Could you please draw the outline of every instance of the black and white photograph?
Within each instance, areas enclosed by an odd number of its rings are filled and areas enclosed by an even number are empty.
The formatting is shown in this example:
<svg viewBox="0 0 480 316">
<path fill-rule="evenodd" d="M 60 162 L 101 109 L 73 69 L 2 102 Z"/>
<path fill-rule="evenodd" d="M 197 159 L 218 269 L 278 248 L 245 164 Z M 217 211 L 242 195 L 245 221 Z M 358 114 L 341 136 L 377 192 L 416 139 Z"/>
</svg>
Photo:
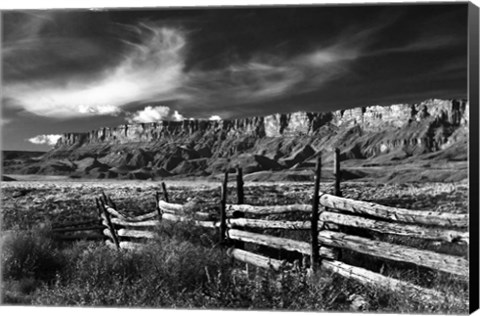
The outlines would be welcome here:
<svg viewBox="0 0 480 316">
<path fill-rule="evenodd" d="M 39 307 L 102 307 L 174 310 L 272 311 L 419 314 L 469 314 L 478 308 L 478 11 L 478 6 L 471 2 L 341 3 L 316 3 L 308 4 L 270 4 L 127 7 L 25 8 L 1 9 L 1 210 L 0 215 L 1 305 Z"/>
</svg>

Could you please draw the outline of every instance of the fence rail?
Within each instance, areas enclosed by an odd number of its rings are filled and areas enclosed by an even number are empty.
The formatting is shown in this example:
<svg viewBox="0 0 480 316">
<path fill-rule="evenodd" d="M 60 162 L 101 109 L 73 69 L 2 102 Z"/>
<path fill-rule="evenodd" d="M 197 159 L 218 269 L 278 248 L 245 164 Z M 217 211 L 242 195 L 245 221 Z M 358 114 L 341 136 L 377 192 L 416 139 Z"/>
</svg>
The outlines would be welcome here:
<svg viewBox="0 0 480 316">
<path fill-rule="evenodd" d="M 91 219 L 75 222 L 55 224 L 52 225 L 52 231 L 53 237 L 57 240 L 64 241 L 87 240 L 98 240 L 103 238 L 101 232 L 103 227 L 98 219 Z"/>
<path fill-rule="evenodd" d="M 339 260 L 338 251 L 344 249 L 391 262 L 406 263 L 455 275 L 462 280 L 468 280 L 469 272 L 469 261 L 465 258 L 379 240 L 374 237 L 370 238 L 344 233 L 341 227 L 349 227 L 386 236 L 403 236 L 420 240 L 440 241 L 445 243 L 469 245 L 469 233 L 461 230 L 468 226 L 468 214 L 452 214 L 428 211 L 419 211 L 386 206 L 375 203 L 355 200 L 342 197 L 339 180 L 339 161 L 337 156 L 335 162 L 335 195 L 320 193 L 318 187 L 321 171 L 321 160 L 318 160 L 312 204 L 307 204 L 258 206 L 245 203 L 243 193 L 241 204 L 226 204 L 227 215 L 235 217 L 226 219 L 226 237 L 231 240 L 260 245 L 290 251 L 294 251 L 311 257 L 310 269 L 314 270 L 317 266 L 363 283 L 394 291 L 400 291 L 419 301 L 442 302 L 446 300 L 461 301 L 462 299 L 454 297 L 447 297 L 442 293 L 407 282 L 388 277 L 376 272 L 353 266 Z M 289 267 L 279 260 L 235 248 L 231 255 L 235 259 L 264 268 L 269 267 L 274 270 Z M 312 238 L 309 242 L 295 240 L 242 230 L 251 228 L 297 230 L 310 230 Z M 287 213 L 310 214 L 310 221 L 272 220 L 246 217 L 250 215 L 261 216 L 287 214 Z"/>
<path fill-rule="evenodd" d="M 228 255 L 233 258 L 246 263 L 251 264 L 258 267 L 268 269 L 272 269 L 275 271 L 279 271 L 287 269 L 293 266 L 285 260 L 279 260 L 256 254 L 255 253 L 235 248 L 230 248 L 227 252 Z"/>
<path fill-rule="evenodd" d="M 414 238 L 458 243 L 469 244 L 469 233 L 441 228 L 435 227 L 424 227 L 417 225 L 402 224 L 370 219 L 359 216 L 355 216 L 332 212 L 330 211 L 322 211 L 319 218 L 322 222 L 328 222 L 340 225 L 366 229 L 380 233 L 393 235 L 406 236 Z"/>
<path fill-rule="evenodd" d="M 325 269 L 362 283 L 405 293 L 417 300 L 426 300 L 433 302 L 460 299 L 453 297 L 446 297 L 441 293 L 404 281 L 395 279 L 367 269 L 350 265 L 341 261 L 341 251 L 346 250 L 388 261 L 406 263 L 451 274 L 463 280 L 467 280 L 469 273 L 469 261 L 463 257 L 451 255 L 388 242 L 392 238 L 381 238 L 379 241 L 378 236 L 404 236 L 415 239 L 465 245 L 469 245 L 469 234 L 463 230 L 468 224 L 468 215 L 412 210 L 388 206 L 341 197 L 339 157 L 334 159 L 335 195 L 318 192 L 322 167 L 320 158 L 318 158 L 312 204 L 272 205 L 252 205 L 245 203 L 244 185 L 241 169 L 237 169 L 237 204 L 227 204 L 228 173 L 227 172 L 220 188 L 221 198 L 216 210 L 220 209 L 219 215 L 202 209 L 203 205 L 170 203 L 165 183 L 162 183 L 163 193 L 163 200 L 156 194 L 156 210 L 139 216 L 129 216 L 118 210 L 113 201 L 104 194 L 97 201 L 100 222 L 85 221 L 78 223 L 56 225 L 56 233 L 96 229 L 101 232 L 110 246 L 123 249 L 140 249 L 139 241 L 156 238 L 156 229 L 162 221 L 185 222 L 189 224 L 214 230 L 219 233 L 219 243 L 229 247 L 227 254 L 237 260 L 260 267 L 280 271 L 294 266 L 291 262 L 272 258 L 243 249 L 245 243 L 296 253 L 310 260 L 310 269 Z M 267 230 L 276 230 L 309 231 L 311 237 L 309 241 L 274 236 L 264 233 L 258 233 L 258 229 Z M 263 216 L 288 214 L 310 215 L 308 220 L 291 220 L 260 218 Z M 356 235 L 356 229 L 376 233 L 368 237 Z M 354 229 L 345 231 L 346 226 Z M 306 268 L 307 262 L 302 264 Z"/>
<path fill-rule="evenodd" d="M 359 201 L 347 198 L 339 197 L 325 193 L 320 195 L 320 204 L 325 207 L 360 215 L 367 215 L 398 222 L 451 227 L 468 227 L 468 215 L 464 214 L 452 214 L 427 211 L 419 211 L 385 206 L 370 202 Z"/>
<path fill-rule="evenodd" d="M 238 218 L 227 219 L 227 227 L 245 227 L 252 228 L 275 229 L 300 230 L 310 230 L 311 226 L 310 221 L 298 221 L 276 220 L 264 220 L 260 219 Z"/>
<path fill-rule="evenodd" d="M 342 233 L 323 230 L 319 234 L 318 239 L 320 243 L 328 246 L 348 249 L 360 253 L 376 257 L 395 261 L 411 263 L 433 269 L 446 272 L 464 277 L 468 277 L 468 261 L 461 257 L 441 254 L 431 251 L 423 250 L 370 239 Z"/>
<path fill-rule="evenodd" d="M 321 263 L 321 267 L 349 279 L 353 279 L 361 283 L 383 289 L 389 291 L 406 294 L 406 295 L 414 300 L 421 302 L 439 303 L 444 303 L 447 301 L 461 303 L 464 299 L 444 294 L 434 290 L 421 287 L 408 282 L 384 276 L 384 275 L 362 268 L 346 264 L 340 261 L 330 260 L 323 260 Z"/>
<path fill-rule="evenodd" d="M 263 215 L 282 214 L 292 212 L 300 212 L 311 213 L 311 205 L 302 204 L 286 205 L 261 206 L 257 206 L 245 204 L 239 205 L 231 204 L 227 204 L 227 210 L 228 214 L 233 214 L 234 211 L 259 215 Z"/>
</svg>

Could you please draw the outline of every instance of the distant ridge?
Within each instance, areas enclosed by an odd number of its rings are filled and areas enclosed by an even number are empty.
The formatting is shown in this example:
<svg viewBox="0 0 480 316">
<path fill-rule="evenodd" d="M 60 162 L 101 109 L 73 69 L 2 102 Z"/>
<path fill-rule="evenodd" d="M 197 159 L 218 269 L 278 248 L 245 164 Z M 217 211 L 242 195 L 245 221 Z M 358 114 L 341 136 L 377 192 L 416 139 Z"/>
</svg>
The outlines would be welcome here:
<svg viewBox="0 0 480 316">
<path fill-rule="evenodd" d="M 33 163 L 11 170 L 19 173 L 64 174 L 81 177 L 142 179 L 180 175 L 206 176 L 239 166 L 243 167 L 246 173 L 291 169 L 300 170 L 308 167 L 314 156 L 323 155 L 325 163 L 330 161 L 333 147 L 340 147 L 342 160 L 361 160 L 366 165 L 386 165 L 428 156 L 432 159 L 448 161 L 467 161 L 469 106 L 467 100 L 443 100 L 431 99 L 420 103 L 385 106 L 371 106 L 331 112 L 298 112 L 240 119 L 212 121 L 204 120 L 164 121 L 150 123 L 123 125 L 113 128 L 104 128 L 84 133 L 66 133 L 59 140 L 54 149 L 46 154 L 41 162 Z"/>
</svg>

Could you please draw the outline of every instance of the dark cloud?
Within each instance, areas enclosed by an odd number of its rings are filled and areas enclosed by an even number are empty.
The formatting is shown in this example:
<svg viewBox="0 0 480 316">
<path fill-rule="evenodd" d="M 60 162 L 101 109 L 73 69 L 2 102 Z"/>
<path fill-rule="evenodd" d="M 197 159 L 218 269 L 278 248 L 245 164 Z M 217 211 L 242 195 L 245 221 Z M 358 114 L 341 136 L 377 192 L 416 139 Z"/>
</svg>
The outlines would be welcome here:
<svg viewBox="0 0 480 316">
<path fill-rule="evenodd" d="M 186 117 L 207 117 L 219 115 L 225 118 L 302 110 L 323 111 L 356 106 L 420 101 L 426 98 L 443 98 L 466 97 L 467 85 L 467 4 L 440 4 L 430 5 L 359 6 L 166 10 L 48 11 L 6 12 L 3 16 L 3 31 L 2 54 L 4 103 L 9 110 L 4 111 L 4 142 L 9 146 L 20 141 L 13 132 L 15 122 L 24 122 L 29 115 L 49 126 L 48 130 L 40 124 L 32 124 L 30 138 L 35 134 L 54 134 L 52 127 L 88 130 L 106 124 L 118 124 L 136 117 L 158 117 L 153 110 L 168 106 L 171 114 L 176 110 Z"/>
</svg>

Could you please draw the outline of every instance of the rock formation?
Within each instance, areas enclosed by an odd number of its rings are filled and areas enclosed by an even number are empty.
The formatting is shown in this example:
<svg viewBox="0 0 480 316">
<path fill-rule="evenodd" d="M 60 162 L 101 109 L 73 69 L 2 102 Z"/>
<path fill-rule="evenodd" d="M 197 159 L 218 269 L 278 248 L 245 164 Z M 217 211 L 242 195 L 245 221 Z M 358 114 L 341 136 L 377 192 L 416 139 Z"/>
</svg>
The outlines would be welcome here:
<svg viewBox="0 0 480 316">
<path fill-rule="evenodd" d="M 60 173 L 71 169 L 69 161 L 75 162 L 79 176 L 93 173 L 99 177 L 132 177 L 140 179 L 151 177 L 183 174 L 206 175 L 239 165 L 249 172 L 299 168 L 320 153 L 329 159 L 333 146 L 341 149 L 342 159 L 371 159 L 381 157 L 396 160 L 423 154 L 441 151 L 464 143 L 453 159 L 465 159 L 467 149 L 469 112 L 467 100 L 428 100 L 417 104 L 406 104 L 386 106 L 371 106 L 324 113 L 298 112 L 240 119 L 215 121 L 203 120 L 167 121 L 119 126 L 111 128 L 107 127 L 85 133 L 67 133 L 61 137 L 53 150 L 45 155 L 44 160 L 58 160 L 70 167 L 61 169 Z"/>
</svg>

